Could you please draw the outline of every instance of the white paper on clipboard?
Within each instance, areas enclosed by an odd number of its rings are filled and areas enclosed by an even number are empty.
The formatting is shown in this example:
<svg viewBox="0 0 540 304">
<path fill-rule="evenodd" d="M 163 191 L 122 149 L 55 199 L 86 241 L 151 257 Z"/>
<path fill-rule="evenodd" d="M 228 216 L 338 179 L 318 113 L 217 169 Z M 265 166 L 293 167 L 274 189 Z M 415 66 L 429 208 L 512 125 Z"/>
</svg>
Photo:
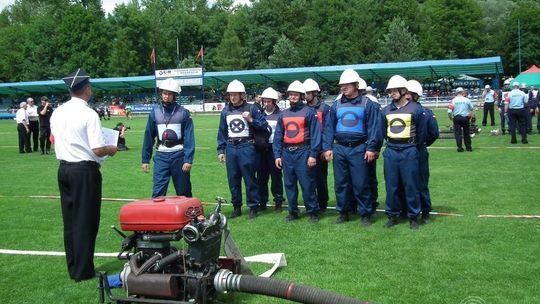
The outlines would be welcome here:
<svg viewBox="0 0 540 304">
<path fill-rule="evenodd" d="M 117 144 L 119 135 L 119 131 L 118 131 L 111 129 L 106 128 L 102 128 L 103 139 L 106 146 L 114 145 L 115 147 Z"/>
</svg>

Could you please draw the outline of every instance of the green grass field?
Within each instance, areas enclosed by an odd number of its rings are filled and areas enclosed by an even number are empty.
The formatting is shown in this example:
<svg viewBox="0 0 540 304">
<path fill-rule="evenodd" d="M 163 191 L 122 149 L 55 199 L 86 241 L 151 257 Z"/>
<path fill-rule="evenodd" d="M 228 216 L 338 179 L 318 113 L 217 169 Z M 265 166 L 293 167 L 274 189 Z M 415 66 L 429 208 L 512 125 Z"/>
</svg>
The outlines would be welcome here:
<svg viewBox="0 0 540 304">
<path fill-rule="evenodd" d="M 250 221 L 244 216 L 229 222 L 236 243 L 246 256 L 270 252 L 284 252 L 289 265 L 276 272 L 275 278 L 297 282 L 376 303 L 488 303 L 540 303 L 540 219 L 477 218 L 482 214 L 540 214 L 539 192 L 540 168 L 540 135 L 530 135 L 529 145 L 510 145 L 510 136 L 489 136 L 489 127 L 473 140 L 474 153 L 456 153 L 454 140 L 439 140 L 430 151 L 431 173 L 431 193 L 435 211 L 456 213 L 464 216 L 436 216 L 431 224 L 423 226 L 417 231 L 411 231 L 405 222 L 389 230 L 382 229 L 387 218 L 380 212 L 371 228 L 360 227 L 358 219 L 341 225 L 333 225 L 336 214 L 327 213 L 317 225 L 309 224 L 306 218 L 287 224 L 283 221 L 287 213 L 275 214 L 269 211 Z M 0 121 L 0 249 L 63 251 L 62 224 L 59 200 L 30 198 L 35 195 L 59 195 L 56 179 L 58 163 L 53 155 L 18 154 L 16 126 L 14 121 Z M 98 302 L 97 279 L 75 284 L 68 278 L 64 257 L 23 256 L 0 254 L 0 303 L 94 303 Z M 102 167 L 104 197 L 145 199 L 151 195 L 152 175 L 143 173 L 140 167 L 140 151 L 146 118 L 137 117 L 130 121 L 121 120 L 132 128 L 127 136 L 127 144 L 131 149 L 105 161 Z M 216 148 L 217 115 L 199 115 L 194 116 L 196 132 L 196 154 L 192 173 L 193 193 L 204 201 L 212 202 L 217 195 L 229 198 L 225 167 L 217 161 Z M 121 202 L 103 202 L 96 252 L 118 252 L 121 240 L 108 226 L 117 224 Z M 230 303 L 287 303 L 277 299 L 238 293 L 228 299 Z M 115 273 L 121 269 L 123 263 L 113 258 L 95 258 L 97 269 Z M 378 161 L 379 199 L 383 206 L 385 197 L 382 161 Z M 447 127 L 450 123 L 442 110 L 438 117 L 441 128 Z M 120 119 L 102 122 L 105 127 L 113 127 Z M 261 273 L 266 266 L 253 265 L 256 272 Z M 335 205 L 332 185 L 330 205 Z M 227 216 L 232 208 L 227 207 L 223 210 Z M 330 173 L 329 184 L 334 183 Z"/>
</svg>

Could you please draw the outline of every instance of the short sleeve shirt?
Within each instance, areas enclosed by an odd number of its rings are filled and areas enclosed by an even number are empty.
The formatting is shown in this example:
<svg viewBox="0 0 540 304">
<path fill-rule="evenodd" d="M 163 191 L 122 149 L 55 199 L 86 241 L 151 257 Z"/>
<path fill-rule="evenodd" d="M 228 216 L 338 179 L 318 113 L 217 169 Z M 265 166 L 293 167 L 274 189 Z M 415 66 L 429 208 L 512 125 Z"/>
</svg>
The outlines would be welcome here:
<svg viewBox="0 0 540 304">
<path fill-rule="evenodd" d="M 73 97 L 69 101 L 56 109 L 53 113 L 51 119 L 51 132 L 55 140 L 55 150 L 57 159 L 70 162 L 89 161 L 95 161 L 99 163 L 104 159 L 96 156 L 91 149 L 105 147 L 100 121 L 96 112 L 89 107 L 85 101 L 79 98 Z"/>
</svg>

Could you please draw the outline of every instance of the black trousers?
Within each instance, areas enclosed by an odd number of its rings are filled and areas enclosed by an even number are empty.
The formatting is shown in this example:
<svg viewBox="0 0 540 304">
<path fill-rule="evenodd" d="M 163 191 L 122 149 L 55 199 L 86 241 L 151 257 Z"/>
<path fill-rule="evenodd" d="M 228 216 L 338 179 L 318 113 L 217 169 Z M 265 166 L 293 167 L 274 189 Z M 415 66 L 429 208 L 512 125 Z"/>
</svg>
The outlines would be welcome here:
<svg viewBox="0 0 540 304">
<path fill-rule="evenodd" d="M 33 147 L 34 152 L 38 150 L 39 127 L 39 121 L 29 121 L 29 128 L 30 130 L 28 134 L 28 138 L 29 146 Z M 30 144 L 34 143 L 33 144 L 33 145 Z"/>
<path fill-rule="evenodd" d="M 19 151 L 20 153 L 31 152 L 31 151 L 28 140 L 28 133 L 23 123 L 18 123 L 17 125 L 18 137 Z"/>
<path fill-rule="evenodd" d="M 483 114 L 482 125 L 485 126 L 486 126 L 487 122 L 487 118 L 488 114 L 489 114 L 491 121 L 491 125 L 495 125 L 494 110 L 494 103 L 484 103 L 483 106 Z"/>
<path fill-rule="evenodd" d="M 93 258 L 95 247 L 95 243 L 99 226 L 102 189 L 102 178 L 99 169 L 99 164 L 92 162 L 68 163 L 61 161 L 58 171 L 58 182 L 61 198 L 62 215 L 64 224 L 64 242 L 68 272 L 70 276 L 73 280 L 78 281 L 89 279 L 94 277 L 94 269 Z"/>
<path fill-rule="evenodd" d="M 471 144 L 470 129 L 470 125 L 469 118 L 467 117 L 459 116 L 455 116 L 453 120 L 453 125 L 457 147 L 459 148 L 463 148 L 463 140 L 465 144 L 466 149 L 472 148 Z"/>
<path fill-rule="evenodd" d="M 40 131 L 40 148 L 42 152 L 49 151 L 51 146 L 50 138 L 51 131 L 49 126 L 41 126 Z"/>
<path fill-rule="evenodd" d="M 521 135 L 522 142 L 527 142 L 527 136 L 526 113 L 526 108 L 521 109 L 508 109 L 508 113 L 510 120 L 510 125 L 511 143 L 517 143 L 516 132 L 516 125 L 520 126 L 519 127 L 519 131 Z"/>
<path fill-rule="evenodd" d="M 530 133 L 531 131 L 532 133 L 532 116 L 533 116 L 531 112 L 530 111 L 531 107 L 529 106 L 527 106 L 523 109 L 525 109 L 525 115 L 526 131 Z"/>
</svg>

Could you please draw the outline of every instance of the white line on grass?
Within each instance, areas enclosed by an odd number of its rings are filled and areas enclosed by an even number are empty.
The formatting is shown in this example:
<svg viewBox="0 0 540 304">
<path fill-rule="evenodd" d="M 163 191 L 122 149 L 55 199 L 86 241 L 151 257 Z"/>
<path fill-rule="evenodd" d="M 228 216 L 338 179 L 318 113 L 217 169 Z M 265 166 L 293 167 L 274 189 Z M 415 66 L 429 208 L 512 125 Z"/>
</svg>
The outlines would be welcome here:
<svg viewBox="0 0 540 304">
<path fill-rule="evenodd" d="M 512 218 L 529 219 L 540 219 L 540 215 L 480 215 L 477 217 L 482 218 Z"/>
<path fill-rule="evenodd" d="M 65 252 L 53 251 L 38 251 L 22 250 L 0 249 L 0 254 L 21 255 L 45 256 L 65 256 Z M 94 256 L 99 257 L 117 257 L 119 253 L 95 253 Z"/>
<path fill-rule="evenodd" d="M 476 146 L 473 148 L 478 149 L 540 149 L 540 147 L 532 146 L 520 146 L 500 147 L 496 147 Z M 439 149 L 443 150 L 448 149 L 456 149 L 456 147 L 428 147 L 428 149 Z"/>
</svg>

